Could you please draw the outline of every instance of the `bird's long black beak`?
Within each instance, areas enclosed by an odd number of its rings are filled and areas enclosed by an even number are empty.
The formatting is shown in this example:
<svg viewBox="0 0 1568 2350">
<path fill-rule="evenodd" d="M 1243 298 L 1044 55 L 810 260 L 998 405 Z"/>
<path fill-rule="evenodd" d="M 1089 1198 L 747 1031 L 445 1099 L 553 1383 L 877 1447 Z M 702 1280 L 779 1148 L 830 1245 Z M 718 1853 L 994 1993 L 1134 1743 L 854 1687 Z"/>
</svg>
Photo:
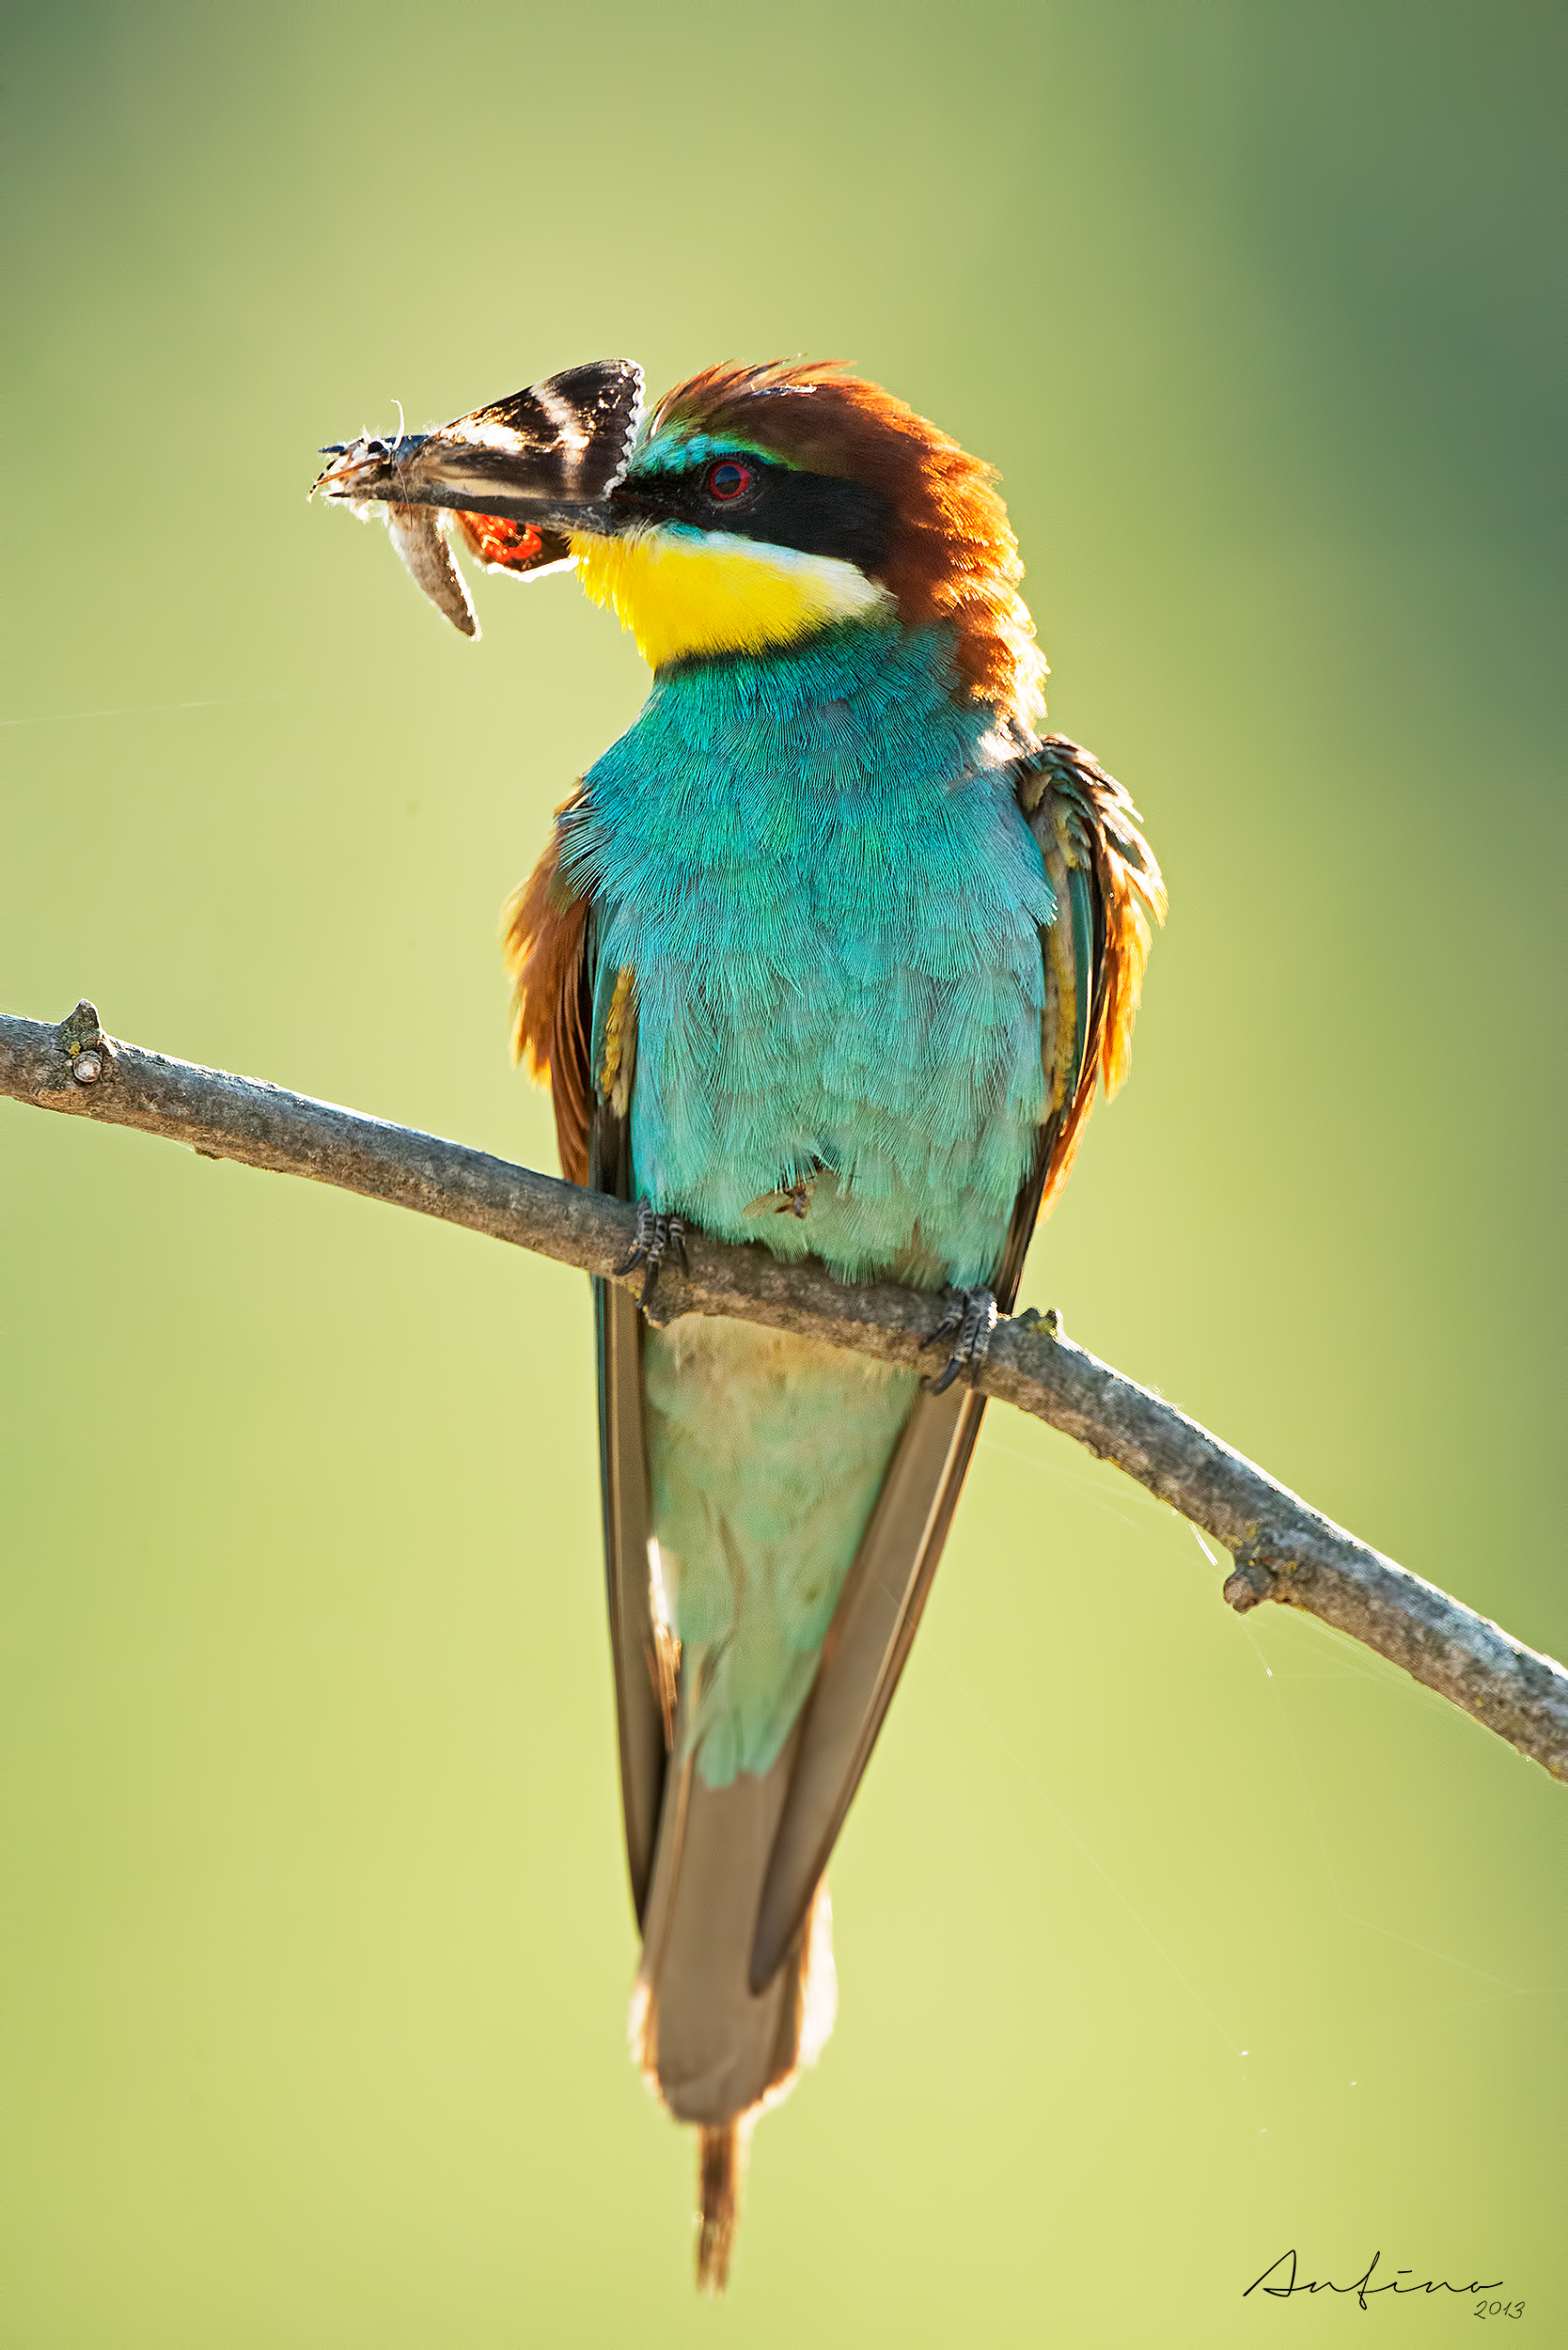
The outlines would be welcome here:
<svg viewBox="0 0 1568 2350">
<path fill-rule="evenodd" d="M 577 367 L 426 433 L 400 434 L 394 439 L 366 435 L 323 449 L 332 460 L 310 493 L 357 508 L 375 503 L 442 508 L 562 531 L 591 526 L 626 468 L 641 415 L 642 370 L 629 361 Z"/>
</svg>

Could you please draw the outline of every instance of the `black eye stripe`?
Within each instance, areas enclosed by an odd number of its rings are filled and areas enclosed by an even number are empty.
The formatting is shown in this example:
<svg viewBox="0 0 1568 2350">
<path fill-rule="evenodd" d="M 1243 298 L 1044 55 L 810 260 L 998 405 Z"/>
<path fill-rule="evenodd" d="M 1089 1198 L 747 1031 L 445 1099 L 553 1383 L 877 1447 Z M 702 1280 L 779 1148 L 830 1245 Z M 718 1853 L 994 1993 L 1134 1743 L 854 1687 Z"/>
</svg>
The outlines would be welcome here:
<svg viewBox="0 0 1568 2350">
<path fill-rule="evenodd" d="M 877 492 L 855 481 L 795 471 L 750 456 L 715 460 L 689 474 L 625 483 L 613 494 L 612 506 L 627 509 L 626 519 L 660 519 L 750 538 L 803 553 L 849 561 L 874 576 L 888 558 L 893 516 L 887 501 Z M 751 477 L 742 489 L 713 494 L 713 477 L 729 464 Z"/>
</svg>

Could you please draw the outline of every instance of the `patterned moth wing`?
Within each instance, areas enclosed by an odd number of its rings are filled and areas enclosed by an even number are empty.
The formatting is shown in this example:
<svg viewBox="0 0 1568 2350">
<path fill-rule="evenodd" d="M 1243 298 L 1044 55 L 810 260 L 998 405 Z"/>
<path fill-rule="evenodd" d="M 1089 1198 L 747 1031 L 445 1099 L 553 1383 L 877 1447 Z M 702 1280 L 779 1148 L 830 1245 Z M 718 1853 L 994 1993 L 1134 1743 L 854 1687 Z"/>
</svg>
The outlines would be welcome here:
<svg viewBox="0 0 1568 2350">
<path fill-rule="evenodd" d="M 520 471 L 553 484 L 554 494 L 567 502 L 594 502 L 607 494 L 623 475 L 633 451 L 642 406 L 642 372 L 633 362 L 591 363 L 572 368 L 444 426 L 432 439 L 462 446 L 475 480 L 506 492 Z"/>
<path fill-rule="evenodd" d="M 333 459 L 312 490 L 361 515 L 383 511 L 398 552 L 423 592 L 463 634 L 478 637 L 478 621 L 447 538 L 453 525 L 484 568 L 531 576 L 571 562 L 570 535 L 576 514 L 605 497 L 622 477 L 634 447 L 642 409 L 642 370 L 629 361 L 580 365 L 423 434 L 400 433 L 395 441 L 367 434 L 322 451 Z"/>
</svg>

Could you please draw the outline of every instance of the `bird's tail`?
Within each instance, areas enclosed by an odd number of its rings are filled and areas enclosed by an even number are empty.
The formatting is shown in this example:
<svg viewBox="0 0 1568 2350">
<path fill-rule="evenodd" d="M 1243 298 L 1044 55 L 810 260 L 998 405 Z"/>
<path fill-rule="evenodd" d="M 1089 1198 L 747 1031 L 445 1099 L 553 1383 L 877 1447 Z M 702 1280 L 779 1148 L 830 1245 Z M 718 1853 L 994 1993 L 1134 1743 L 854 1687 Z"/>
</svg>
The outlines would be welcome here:
<svg viewBox="0 0 1568 2350">
<path fill-rule="evenodd" d="M 717 2297 L 727 2287 L 751 2127 L 749 2116 L 714 2126 L 698 2126 L 698 2232 L 697 2258 L 697 2280 L 700 2291 Z"/>
<path fill-rule="evenodd" d="M 754 1990 L 749 1973 L 761 1890 L 797 1737 L 795 1732 L 771 1771 L 761 1776 L 741 1774 L 725 1788 L 709 1788 L 689 1758 L 675 1762 L 666 1783 L 632 2020 L 632 2045 L 651 2088 L 672 2115 L 698 2127 L 699 2210 L 698 2281 L 708 2293 L 722 2293 L 728 2278 L 749 2137 L 759 2115 L 787 2093 L 803 2064 L 813 2060 L 831 2028 L 836 1999 L 826 1886 L 820 1884 L 801 1930 L 770 1981 Z"/>
</svg>

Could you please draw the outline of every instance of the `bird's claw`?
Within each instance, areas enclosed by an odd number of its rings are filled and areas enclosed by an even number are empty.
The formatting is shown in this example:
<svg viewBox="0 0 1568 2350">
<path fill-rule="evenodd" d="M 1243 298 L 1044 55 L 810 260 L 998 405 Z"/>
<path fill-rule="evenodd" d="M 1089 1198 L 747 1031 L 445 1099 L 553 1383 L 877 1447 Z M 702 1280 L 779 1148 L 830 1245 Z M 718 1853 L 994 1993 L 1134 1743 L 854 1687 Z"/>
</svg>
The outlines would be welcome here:
<svg viewBox="0 0 1568 2350">
<path fill-rule="evenodd" d="M 927 1383 L 928 1391 L 935 1396 L 946 1392 L 960 1375 L 984 1361 L 998 1316 L 996 1299 L 987 1287 L 950 1292 L 942 1319 L 922 1344 L 921 1352 L 952 1335 L 955 1340 L 948 1362 L 942 1372 Z"/>
<path fill-rule="evenodd" d="M 689 1274 L 685 1222 L 680 1214 L 656 1213 L 645 1198 L 636 1203 L 636 1225 L 633 1249 L 624 1261 L 614 1268 L 615 1277 L 623 1277 L 640 1265 L 646 1267 L 640 1303 L 646 1311 L 665 1256 L 672 1250 L 679 1259 L 682 1271 Z"/>
</svg>

